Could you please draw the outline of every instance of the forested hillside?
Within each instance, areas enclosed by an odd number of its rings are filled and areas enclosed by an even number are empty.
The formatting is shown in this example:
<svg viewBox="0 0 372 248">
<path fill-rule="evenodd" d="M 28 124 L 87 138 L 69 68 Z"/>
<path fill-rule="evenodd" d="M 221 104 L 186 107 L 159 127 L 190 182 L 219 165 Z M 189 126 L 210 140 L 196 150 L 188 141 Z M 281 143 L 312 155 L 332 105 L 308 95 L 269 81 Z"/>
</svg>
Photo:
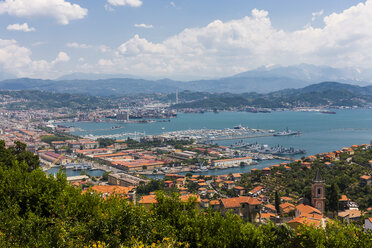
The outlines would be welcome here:
<svg viewBox="0 0 372 248">
<path fill-rule="evenodd" d="M 147 209 L 130 204 L 127 200 L 114 196 L 103 198 L 95 193 L 88 193 L 82 194 L 81 189 L 68 185 L 65 175 L 59 174 L 55 177 L 46 177 L 44 172 L 38 166 L 38 157 L 27 151 L 24 144 L 19 143 L 8 149 L 2 140 L 0 146 L 0 231 L 0 247 L 7 247 L 188 247 L 349 247 L 370 247 L 372 240 L 372 235 L 353 225 L 330 222 L 325 230 L 305 226 L 295 231 L 284 225 L 276 226 L 272 224 L 256 226 L 250 223 L 245 222 L 236 215 L 230 213 L 224 217 L 209 210 L 205 212 L 195 208 L 192 202 L 183 203 L 178 200 L 178 195 L 166 196 L 158 192 L 157 199 L 158 203 L 151 208 Z"/>
</svg>

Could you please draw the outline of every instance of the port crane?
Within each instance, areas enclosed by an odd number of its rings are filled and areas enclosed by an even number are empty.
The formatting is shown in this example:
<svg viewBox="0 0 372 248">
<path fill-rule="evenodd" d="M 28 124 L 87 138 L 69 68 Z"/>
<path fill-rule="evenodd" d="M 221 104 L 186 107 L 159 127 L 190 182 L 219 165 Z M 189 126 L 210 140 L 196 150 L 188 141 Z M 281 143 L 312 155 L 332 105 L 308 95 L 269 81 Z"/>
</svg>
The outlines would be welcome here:
<svg viewBox="0 0 372 248">
<path fill-rule="evenodd" d="M 47 173 L 49 170 L 50 169 L 65 155 L 63 154 L 61 154 L 57 159 L 52 162 L 54 163 L 52 163 L 47 167 L 45 171 L 46 175 L 49 175 Z"/>
</svg>

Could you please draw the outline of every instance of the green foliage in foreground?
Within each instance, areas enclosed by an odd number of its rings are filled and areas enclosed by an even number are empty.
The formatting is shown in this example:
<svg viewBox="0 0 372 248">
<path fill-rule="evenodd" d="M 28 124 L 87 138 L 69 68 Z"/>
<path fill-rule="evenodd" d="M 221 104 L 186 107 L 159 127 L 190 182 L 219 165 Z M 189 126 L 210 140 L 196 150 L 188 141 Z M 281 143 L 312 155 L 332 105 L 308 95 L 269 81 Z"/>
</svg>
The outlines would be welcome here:
<svg viewBox="0 0 372 248">
<path fill-rule="evenodd" d="M 214 213 L 210 211 L 204 212 L 196 209 L 193 202 L 183 203 L 179 201 L 177 194 L 166 198 L 162 193 L 158 194 L 158 204 L 149 210 L 133 205 L 118 197 L 109 197 L 105 199 L 95 194 L 81 194 L 81 190 L 75 188 L 67 183 L 64 174 L 59 174 L 55 177 L 46 177 L 42 170 L 35 167 L 37 157 L 25 151 L 25 146 L 19 144 L 14 148 L 6 149 L 3 141 L 0 141 L 0 247 L 91 247 L 99 242 L 99 247 L 142 247 L 146 246 L 161 247 L 369 247 L 372 242 L 372 235 L 352 225 L 336 223 L 328 225 L 325 230 L 305 227 L 295 231 L 284 225 L 277 227 L 272 224 L 257 226 L 241 220 L 237 215 L 228 214 L 224 218 L 218 213 Z"/>
</svg>

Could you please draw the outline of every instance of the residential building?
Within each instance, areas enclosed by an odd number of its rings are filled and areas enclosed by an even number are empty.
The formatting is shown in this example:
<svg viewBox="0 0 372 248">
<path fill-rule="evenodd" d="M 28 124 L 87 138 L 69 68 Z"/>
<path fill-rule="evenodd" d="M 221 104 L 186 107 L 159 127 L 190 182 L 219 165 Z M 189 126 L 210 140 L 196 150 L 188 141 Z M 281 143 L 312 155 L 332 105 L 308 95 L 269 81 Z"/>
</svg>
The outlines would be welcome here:
<svg viewBox="0 0 372 248">
<path fill-rule="evenodd" d="M 345 222 L 356 221 L 354 222 L 359 222 L 361 217 L 361 211 L 357 209 L 348 209 L 344 211 L 338 213 L 338 217 L 343 221 Z"/>
<path fill-rule="evenodd" d="M 260 195 L 265 189 L 261 186 L 258 186 L 254 188 L 248 192 L 248 195 L 252 197 L 256 197 Z"/>
<path fill-rule="evenodd" d="M 126 187 L 122 186 L 110 185 L 96 185 L 89 188 L 86 192 L 90 190 L 99 194 L 101 194 L 102 197 L 107 198 L 105 197 L 115 195 L 120 196 L 129 200 L 135 203 L 136 199 L 136 192 L 134 187 L 132 186 Z"/>
<path fill-rule="evenodd" d="M 140 184 L 141 182 L 146 184 L 147 183 L 150 181 L 124 173 L 116 173 L 114 174 L 112 173 L 108 175 L 108 182 L 110 185 L 129 186 L 136 186 Z"/>
<path fill-rule="evenodd" d="M 220 160 L 216 160 L 212 161 L 212 166 L 219 167 L 225 167 L 237 165 L 240 165 L 240 163 L 244 163 L 251 164 L 252 162 L 252 158 L 250 157 L 243 157 L 239 158 L 225 159 Z"/>
<path fill-rule="evenodd" d="M 223 215 L 226 214 L 227 211 L 231 211 L 236 214 L 251 221 L 256 221 L 259 217 L 261 206 L 261 202 L 254 198 L 247 196 L 239 196 L 241 197 L 228 198 L 224 198 L 220 200 L 220 210 Z"/>
</svg>

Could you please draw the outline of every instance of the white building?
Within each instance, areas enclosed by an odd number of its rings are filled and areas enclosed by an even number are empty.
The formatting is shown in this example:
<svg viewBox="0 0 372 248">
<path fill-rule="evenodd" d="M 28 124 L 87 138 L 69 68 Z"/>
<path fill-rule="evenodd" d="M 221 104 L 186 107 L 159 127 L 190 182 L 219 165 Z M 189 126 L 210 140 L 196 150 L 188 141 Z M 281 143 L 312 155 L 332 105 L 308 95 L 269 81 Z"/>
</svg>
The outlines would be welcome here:
<svg viewBox="0 0 372 248">
<path fill-rule="evenodd" d="M 251 164 L 252 162 L 252 158 L 250 157 L 242 157 L 240 158 L 224 159 L 220 160 L 216 160 L 212 161 L 212 166 L 221 167 L 238 165 L 239 166 L 242 162 L 244 163 Z"/>
</svg>

